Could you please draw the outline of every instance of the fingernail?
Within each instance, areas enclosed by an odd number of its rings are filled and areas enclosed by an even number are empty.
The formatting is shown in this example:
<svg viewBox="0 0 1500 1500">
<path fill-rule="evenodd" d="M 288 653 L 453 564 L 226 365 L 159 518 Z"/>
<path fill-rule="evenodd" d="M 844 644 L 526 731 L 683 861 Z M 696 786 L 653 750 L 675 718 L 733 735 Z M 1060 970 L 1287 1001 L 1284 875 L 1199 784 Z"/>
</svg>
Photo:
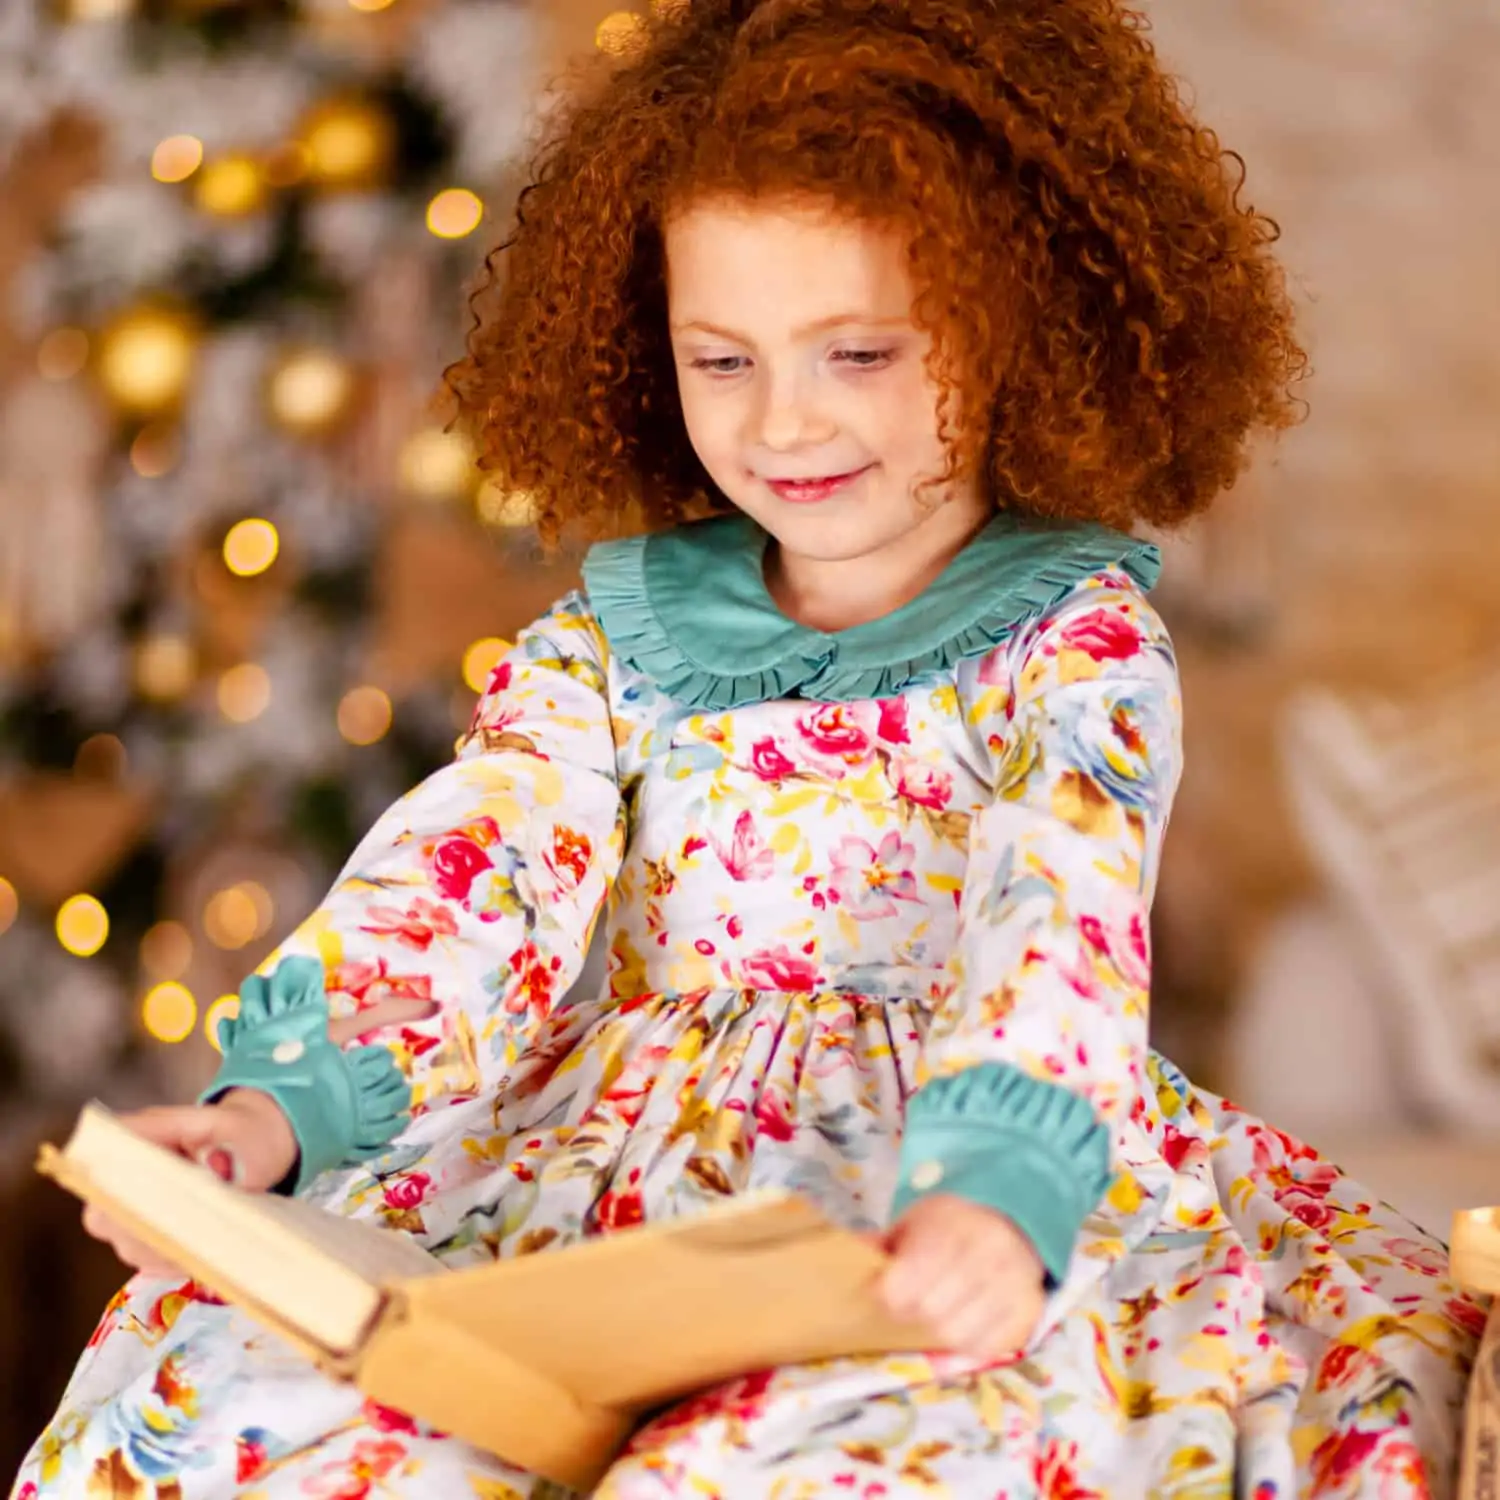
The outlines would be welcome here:
<svg viewBox="0 0 1500 1500">
<path fill-rule="evenodd" d="M 221 1145 L 212 1145 L 201 1150 L 195 1159 L 198 1164 L 205 1167 L 221 1180 L 231 1185 L 237 1185 L 240 1180 L 240 1170 L 237 1156 L 231 1148 Z"/>
</svg>

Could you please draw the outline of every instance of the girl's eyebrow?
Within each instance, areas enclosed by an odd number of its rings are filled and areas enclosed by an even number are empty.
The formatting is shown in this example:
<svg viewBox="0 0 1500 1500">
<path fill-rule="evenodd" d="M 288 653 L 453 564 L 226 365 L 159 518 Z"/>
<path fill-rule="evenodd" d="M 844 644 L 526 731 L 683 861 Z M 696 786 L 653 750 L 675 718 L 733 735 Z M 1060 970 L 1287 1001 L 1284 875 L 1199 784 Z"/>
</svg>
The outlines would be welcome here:
<svg viewBox="0 0 1500 1500">
<path fill-rule="evenodd" d="M 898 327 L 908 325 L 908 319 L 899 317 L 874 317 L 859 313 L 841 313 L 792 329 L 793 338 L 800 339 L 838 327 L 855 324 L 872 328 Z M 702 320 L 694 320 L 672 324 L 672 332 L 681 334 L 690 331 L 704 332 L 736 343 L 749 344 L 755 342 L 748 335 Z"/>
</svg>

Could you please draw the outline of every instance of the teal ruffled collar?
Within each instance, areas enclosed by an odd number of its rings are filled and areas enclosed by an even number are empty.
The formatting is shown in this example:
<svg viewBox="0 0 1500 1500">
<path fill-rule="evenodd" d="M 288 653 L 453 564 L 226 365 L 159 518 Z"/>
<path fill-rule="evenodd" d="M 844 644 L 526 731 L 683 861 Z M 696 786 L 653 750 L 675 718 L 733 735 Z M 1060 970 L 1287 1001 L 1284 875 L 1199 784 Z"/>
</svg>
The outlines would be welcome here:
<svg viewBox="0 0 1500 1500">
<path fill-rule="evenodd" d="M 793 696 L 826 702 L 877 699 L 897 694 L 919 677 L 994 648 L 1021 624 L 1054 604 L 1083 579 L 1111 566 L 1124 569 L 1143 589 L 1153 587 L 1161 567 L 1156 547 L 1100 526 L 1050 523 L 999 513 L 921 595 L 882 619 L 830 634 L 795 623 L 779 611 L 763 581 L 767 534 L 742 514 L 594 546 L 582 569 L 590 602 L 614 653 L 686 706 L 715 712 Z"/>
</svg>

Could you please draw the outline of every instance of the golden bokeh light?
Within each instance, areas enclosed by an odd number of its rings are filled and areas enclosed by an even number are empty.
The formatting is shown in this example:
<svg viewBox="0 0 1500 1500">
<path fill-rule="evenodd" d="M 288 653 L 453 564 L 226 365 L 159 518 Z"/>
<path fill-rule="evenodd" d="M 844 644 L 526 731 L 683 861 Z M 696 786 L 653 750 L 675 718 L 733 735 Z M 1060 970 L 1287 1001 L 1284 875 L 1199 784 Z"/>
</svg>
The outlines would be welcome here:
<svg viewBox="0 0 1500 1500">
<path fill-rule="evenodd" d="M 191 935 L 183 924 L 168 919 L 154 924 L 141 939 L 140 956 L 142 967 L 154 980 L 177 980 L 187 973 L 193 959 L 193 945 Z"/>
<path fill-rule="evenodd" d="M 181 439 L 174 424 L 159 422 L 148 424 L 139 431 L 130 446 L 130 460 L 133 468 L 142 478 L 156 478 L 164 476 L 177 467 L 181 457 Z"/>
<path fill-rule="evenodd" d="M 491 675 L 510 647 L 509 643 L 499 638 L 490 637 L 479 640 L 472 644 L 465 653 L 462 665 L 462 675 L 465 683 L 475 694 L 482 694 L 486 689 Z"/>
<path fill-rule="evenodd" d="M 520 528 L 532 525 L 536 517 L 535 498 L 528 492 L 506 490 L 492 482 L 486 482 L 480 488 L 476 497 L 476 506 L 480 519 L 487 525 L 508 528 Z"/>
<path fill-rule="evenodd" d="M 184 637 L 170 634 L 158 634 L 147 638 L 136 647 L 134 667 L 137 689 L 147 698 L 161 703 L 182 697 L 194 684 L 197 668 L 196 655 L 192 643 Z"/>
<path fill-rule="evenodd" d="M 395 0 L 347 0 L 352 8 L 363 13 L 376 13 L 387 9 L 393 4 Z"/>
<path fill-rule="evenodd" d="M 370 745 L 380 740 L 389 731 L 394 716 L 390 697 L 378 687 L 363 685 L 351 689 L 340 701 L 337 712 L 337 723 L 340 735 L 349 743 L 358 746 Z"/>
<path fill-rule="evenodd" d="M 42 339 L 37 349 L 36 362 L 39 373 L 47 380 L 56 382 L 73 378 L 85 368 L 90 350 L 90 342 L 87 333 L 77 327 L 62 327 L 51 331 Z"/>
<path fill-rule="evenodd" d="M 472 448 L 462 435 L 437 428 L 425 428 L 415 433 L 403 444 L 398 461 L 398 472 L 402 488 L 409 494 L 430 501 L 450 501 L 469 494 L 478 480 Z"/>
<path fill-rule="evenodd" d="M 236 885 L 214 894 L 207 903 L 203 917 L 204 932 L 215 946 L 231 951 L 243 948 L 256 938 L 260 930 L 260 913 L 254 898 L 244 885 Z"/>
<path fill-rule="evenodd" d="M 109 935 L 109 921 L 107 913 L 101 903 L 92 895 L 80 894 L 69 898 L 61 905 L 56 918 L 56 933 L 61 946 L 69 953 L 82 958 L 96 954 L 104 945 Z"/>
<path fill-rule="evenodd" d="M 609 55 L 620 56 L 627 54 L 644 39 L 645 20 L 638 14 L 628 11 L 616 11 L 604 17 L 595 30 L 595 43 L 599 50 Z"/>
<path fill-rule="evenodd" d="M 75 755 L 73 768 L 75 774 L 82 779 L 112 783 L 120 782 L 127 770 L 128 758 L 125 746 L 117 736 L 107 733 L 99 733 L 91 736 L 82 743 Z"/>
<path fill-rule="evenodd" d="M 13 883 L 0 876 L 0 934 L 4 933 L 15 921 L 19 913 L 19 898 Z"/>
<path fill-rule="evenodd" d="M 216 1051 L 222 1051 L 218 1037 L 219 1024 L 224 1019 L 237 1017 L 240 1009 L 240 1001 L 238 995 L 233 993 L 226 993 L 214 1001 L 206 1010 L 203 1022 L 204 1035 Z"/>
<path fill-rule="evenodd" d="M 138 306 L 115 319 L 99 336 L 98 374 L 105 391 L 120 408 L 147 416 L 167 410 L 179 401 L 193 373 L 198 344 L 197 332 L 187 317 L 164 309 Z"/>
<path fill-rule="evenodd" d="M 152 175 L 158 181 L 164 183 L 179 183 L 190 177 L 203 164 L 204 150 L 202 143 L 197 137 L 184 134 L 169 137 L 161 141 L 153 152 L 151 166 Z"/>
<path fill-rule="evenodd" d="M 447 239 L 463 238 L 474 231 L 482 220 L 484 209 L 483 201 L 469 189 L 452 188 L 438 193 L 429 203 L 426 219 L 428 229 L 434 236 Z"/>
<path fill-rule="evenodd" d="M 135 0 L 67 0 L 65 9 L 68 20 L 82 22 L 105 21 L 122 19 L 132 13 L 135 7 Z"/>
<path fill-rule="evenodd" d="M 197 1003 L 193 993 L 178 981 L 166 981 L 153 986 L 143 998 L 141 1012 L 143 1028 L 156 1040 L 171 1044 L 180 1043 L 192 1034 L 197 1018 Z"/>
<path fill-rule="evenodd" d="M 271 681 L 265 669 L 256 663 L 242 663 L 225 671 L 219 679 L 217 697 L 220 710 L 224 717 L 235 723 L 248 723 L 259 717 L 269 706 L 272 694 Z"/>
<path fill-rule="evenodd" d="M 203 212 L 222 218 L 242 218 L 256 213 L 265 206 L 270 188 L 259 159 L 245 153 L 233 153 L 207 162 L 197 174 L 194 183 L 194 203 Z"/>
<path fill-rule="evenodd" d="M 377 106 L 358 98 L 336 98 L 317 105 L 304 117 L 297 136 L 304 155 L 308 177 L 325 187 L 346 188 L 367 187 L 377 181 L 384 172 L 394 148 L 394 133 L 390 119 Z"/>
<path fill-rule="evenodd" d="M 280 543 L 278 531 L 271 522 L 258 518 L 247 518 L 235 524 L 226 535 L 223 545 L 224 564 L 238 577 L 252 577 L 263 573 L 269 569 L 278 556 Z"/>
<path fill-rule="evenodd" d="M 287 430 L 302 435 L 315 435 L 330 431 L 351 409 L 356 386 L 355 372 L 348 361 L 326 350 L 304 349 L 287 354 L 272 371 L 267 392 L 267 403 L 272 417 Z"/>
</svg>

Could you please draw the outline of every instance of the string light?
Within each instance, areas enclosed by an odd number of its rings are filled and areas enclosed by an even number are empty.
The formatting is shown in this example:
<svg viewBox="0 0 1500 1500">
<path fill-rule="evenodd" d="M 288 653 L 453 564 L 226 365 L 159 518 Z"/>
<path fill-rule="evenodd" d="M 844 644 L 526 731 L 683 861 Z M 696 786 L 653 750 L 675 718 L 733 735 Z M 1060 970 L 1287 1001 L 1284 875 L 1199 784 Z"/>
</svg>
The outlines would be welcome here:
<svg viewBox="0 0 1500 1500">
<path fill-rule="evenodd" d="M 506 528 L 518 528 L 531 525 L 535 521 L 537 510 L 535 497 L 526 491 L 509 491 L 492 482 L 485 482 L 476 496 L 476 508 L 482 522 L 488 525 Z"/>
<path fill-rule="evenodd" d="M 109 931 L 109 921 L 107 913 L 101 903 L 92 895 L 80 894 L 69 898 L 61 905 L 56 918 L 56 934 L 61 945 L 68 953 L 81 957 L 93 957 L 105 944 Z"/>
<path fill-rule="evenodd" d="M 209 162 L 198 172 L 194 190 L 194 201 L 200 210 L 220 218 L 243 218 L 258 212 L 267 201 L 269 185 L 260 162 L 247 153 L 233 153 Z"/>
<path fill-rule="evenodd" d="M 235 723 L 249 723 L 261 715 L 269 706 L 271 699 L 271 684 L 269 676 L 263 667 L 253 663 L 242 663 L 225 671 L 219 680 L 217 697 L 220 710 L 224 717 Z"/>
<path fill-rule="evenodd" d="M 347 361 L 325 350 L 306 349 L 292 352 L 284 357 L 272 372 L 267 391 L 267 403 L 273 418 L 291 432 L 303 435 L 317 435 L 331 430 L 350 409 L 355 391 L 355 373 Z"/>
<path fill-rule="evenodd" d="M 238 577 L 251 577 L 263 573 L 271 567 L 279 552 L 279 534 L 271 522 L 256 517 L 237 522 L 226 535 L 223 545 L 223 555 L 226 567 Z"/>
<path fill-rule="evenodd" d="M 137 648 L 135 656 L 135 677 L 138 690 L 149 699 L 164 702 L 181 698 L 193 684 L 196 673 L 196 656 L 191 642 L 179 635 L 159 634 L 146 639 Z"/>
<path fill-rule="evenodd" d="M 4 877 L 0 877 L 0 934 L 4 933 L 15 921 L 19 913 L 19 899 L 14 885 Z"/>
<path fill-rule="evenodd" d="M 182 978 L 191 965 L 193 954 L 192 939 L 185 926 L 177 921 L 160 921 L 152 926 L 142 938 L 140 946 L 140 955 L 143 968 L 156 980 L 176 980 Z"/>
<path fill-rule="evenodd" d="M 388 695 L 379 688 L 366 685 L 351 689 L 341 700 L 337 712 L 337 723 L 340 734 L 348 742 L 358 747 L 377 743 L 389 731 L 393 717 L 391 701 Z"/>
<path fill-rule="evenodd" d="M 47 380 L 57 382 L 71 379 L 82 371 L 87 362 L 90 348 L 88 336 L 83 330 L 71 326 L 50 331 L 42 340 L 37 351 L 36 362 L 39 373 Z"/>
<path fill-rule="evenodd" d="M 426 219 L 428 229 L 435 236 L 447 239 L 460 239 L 473 232 L 480 224 L 484 210 L 483 202 L 477 195 L 467 189 L 453 188 L 438 193 L 429 203 Z"/>
<path fill-rule="evenodd" d="M 643 39 L 645 22 L 640 15 L 627 11 L 617 11 L 606 16 L 598 25 L 595 35 L 595 43 L 599 50 L 612 56 L 621 56 L 629 52 Z"/>
<path fill-rule="evenodd" d="M 231 951 L 241 949 L 254 940 L 259 929 L 259 914 L 253 897 L 241 884 L 215 893 L 205 907 L 203 922 L 205 932 L 214 946 Z"/>
<path fill-rule="evenodd" d="M 153 177 L 161 183 L 179 183 L 192 176 L 202 164 L 204 156 L 203 143 L 193 135 L 175 135 L 162 140 L 153 151 L 151 167 Z"/>
<path fill-rule="evenodd" d="M 467 495 L 475 484 L 477 475 L 472 449 L 462 434 L 427 427 L 414 433 L 403 446 L 398 459 L 398 472 L 402 487 L 407 493 L 426 500 L 445 501 Z"/>
<path fill-rule="evenodd" d="M 370 186 L 385 169 L 394 148 L 394 135 L 391 122 L 379 108 L 357 97 L 328 100 L 314 107 L 303 119 L 297 137 L 304 153 L 308 176 L 325 187 L 354 188 Z"/>
<path fill-rule="evenodd" d="M 98 370 L 104 388 L 118 406 L 130 411 L 152 416 L 178 403 L 192 374 L 198 342 L 195 328 L 184 315 L 158 308 L 140 307 L 127 311 L 110 324 L 100 336 Z"/>
<path fill-rule="evenodd" d="M 390 7 L 394 0 L 348 0 L 352 8 L 363 13 L 376 13 Z"/>
<path fill-rule="evenodd" d="M 510 648 L 508 643 L 498 638 L 491 637 L 478 640 L 468 648 L 463 659 L 462 674 L 466 684 L 475 694 L 483 694 L 491 676 L 499 662 Z"/>
<path fill-rule="evenodd" d="M 197 1001 L 191 991 L 178 981 L 166 981 L 153 986 L 146 994 L 142 1002 L 141 1015 L 145 1030 L 156 1040 L 170 1044 L 181 1043 L 192 1033 L 197 1020 Z"/>
<path fill-rule="evenodd" d="M 218 1037 L 218 1028 L 222 1019 L 238 1017 L 241 1003 L 237 994 L 227 993 L 215 1000 L 206 1010 L 203 1022 L 203 1033 L 216 1051 L 222 1052 Z"/>
</svg>

